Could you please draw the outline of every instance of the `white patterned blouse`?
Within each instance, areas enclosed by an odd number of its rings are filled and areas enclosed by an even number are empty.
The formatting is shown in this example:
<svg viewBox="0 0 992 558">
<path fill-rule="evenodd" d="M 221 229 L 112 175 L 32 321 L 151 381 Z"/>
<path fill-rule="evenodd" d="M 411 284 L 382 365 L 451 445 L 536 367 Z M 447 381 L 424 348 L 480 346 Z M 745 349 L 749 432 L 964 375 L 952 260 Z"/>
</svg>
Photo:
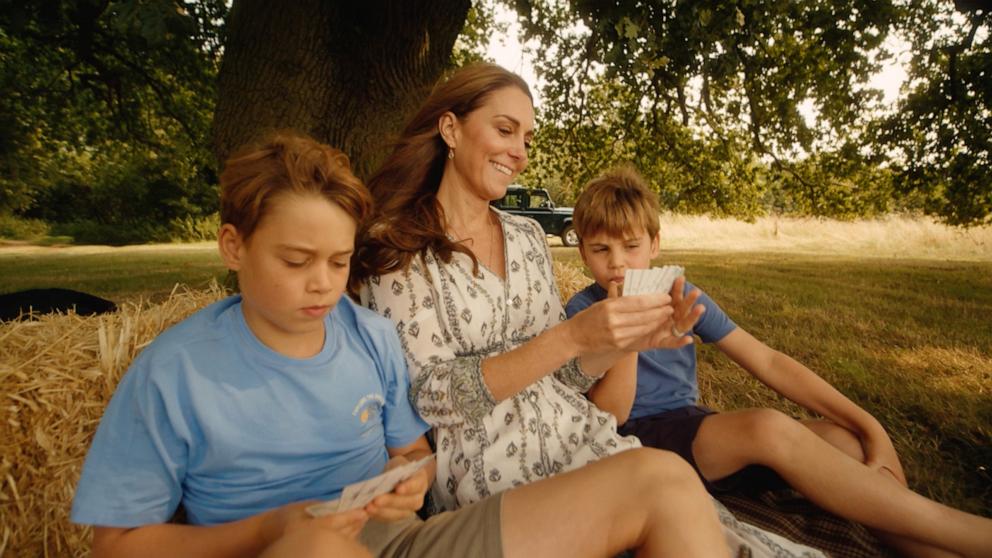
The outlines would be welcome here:
<svg viewBox="0 0 992 558">
<path fill-rule="evenodd" d="M 443 264 L 431 253 L 415 258 L 407 270 L 371 278 L 361 289 L 361 303 L 396 322 L 412 379 L 411 397 L 418 411 L 435 429 L 438 471 L 433 498 L 447 510 L 463 506 L 507 489 L 572 469 L 614 453 L 641 445 L 636 438 L 617 435 L 615 417 L 597 408 L 582 395 L 596 381 L 582 373 L 574 360 L 509 398 L 497 403 L 482 378 L 481 363 L 485 357 L 509 351 L 565 319 L 552 268 L 552 261 L 544 233 L 536 222 L 492 209 L 499 217 L 505 242 L 505 281 L 482 265 L 474 276 L 470 257 L 456 252 L 450 264 Z"/>
</svg>

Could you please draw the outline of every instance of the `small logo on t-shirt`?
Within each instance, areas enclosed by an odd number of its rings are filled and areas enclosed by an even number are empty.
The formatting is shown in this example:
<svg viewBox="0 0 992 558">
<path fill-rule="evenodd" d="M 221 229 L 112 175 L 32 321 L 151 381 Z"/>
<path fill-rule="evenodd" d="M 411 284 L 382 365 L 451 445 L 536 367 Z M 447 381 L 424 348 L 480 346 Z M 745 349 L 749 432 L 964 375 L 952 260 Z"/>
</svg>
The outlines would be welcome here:
<svg viewBox="0 0 992 558">
<path fill-rule="evenodd" d="M 366 424 L 384 405 L 384 398 L 379 394 L 369 394 L 362 397 L 353 410 L 352 415 L 357 417 L 362 424 Z"/>
</svg>

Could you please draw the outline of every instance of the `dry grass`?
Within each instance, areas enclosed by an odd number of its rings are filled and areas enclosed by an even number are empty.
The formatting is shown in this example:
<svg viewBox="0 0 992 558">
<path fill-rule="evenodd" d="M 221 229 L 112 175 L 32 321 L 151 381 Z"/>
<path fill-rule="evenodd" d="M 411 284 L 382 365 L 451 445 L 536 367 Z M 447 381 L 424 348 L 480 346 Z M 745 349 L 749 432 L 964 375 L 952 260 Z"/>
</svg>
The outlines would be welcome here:
<svg viewBox="0 0 992 558">
<path fill-rule="evenodd" d="M 89 529 L 69 524 L 68 515 L 83 459 L 105 406 L 132 359 L 161 331 L 222 296 L 221 288 L 215 286 L 205 291 L 176 291 L 161 304 L 126 303 L 115 313 L 100 316 L 50 315 L 34 321 L 0 323 L 0 384 L 3 395 L 3 420 L 0 424 L 0 440 L 4 440 L 0 469 L 0 556 L 62 557 L 88 555 Z"/>
<path fill-rule="evenodd" d="M 663 247 L 673 250 L 705 250 L 815 253 L 821 255 L 848 255 L 899 258 L 979 261 L 992 261 L 992 227 L 963 229 L 946 226 L 925 218 L 891 216 L 875 220 L 841 221 L 806 218 L 765 217 L 749 223 L 731 219 L 716 219 L 705 216 L 689 216 L 666 214 L 661 216 Z"/>
</svg>

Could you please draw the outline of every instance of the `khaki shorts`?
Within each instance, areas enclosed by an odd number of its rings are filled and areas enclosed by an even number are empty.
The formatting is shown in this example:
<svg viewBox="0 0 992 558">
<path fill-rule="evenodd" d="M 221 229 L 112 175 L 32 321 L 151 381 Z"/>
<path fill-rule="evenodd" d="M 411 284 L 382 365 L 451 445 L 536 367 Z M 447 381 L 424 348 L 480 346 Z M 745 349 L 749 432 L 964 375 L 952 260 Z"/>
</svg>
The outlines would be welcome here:
<svg viewBox="0 0 992 558">
<path fill-rule="evenodd" d="M 456 511 L 446 512 L 433 516 L 424 521 L 415 516 L 407 520 L 392 522 L 369 521 L 360 535 L 360 540 L 375 556 L 383 558 L 445 558 L 455 556 L 494 558 L 502 558 L 501 523 L 501 493 Z"/>
</svg>

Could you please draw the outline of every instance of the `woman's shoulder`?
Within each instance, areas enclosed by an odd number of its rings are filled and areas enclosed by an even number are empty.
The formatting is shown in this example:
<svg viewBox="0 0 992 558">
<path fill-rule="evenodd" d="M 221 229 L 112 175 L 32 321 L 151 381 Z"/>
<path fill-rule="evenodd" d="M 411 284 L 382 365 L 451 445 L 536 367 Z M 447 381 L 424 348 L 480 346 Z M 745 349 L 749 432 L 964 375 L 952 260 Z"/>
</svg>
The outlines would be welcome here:
<svg viewBox="0 0 992 558">
<path fill-rule="evenodd" d="M 518 232 L 524 234 L 536 234 L 544 237 L 543 230 L 538 222 L 531 218 L 509 213 L 493 207 L 492 209 L 499 217 L 504 227 L 507 231 Z"/>
</svg>

